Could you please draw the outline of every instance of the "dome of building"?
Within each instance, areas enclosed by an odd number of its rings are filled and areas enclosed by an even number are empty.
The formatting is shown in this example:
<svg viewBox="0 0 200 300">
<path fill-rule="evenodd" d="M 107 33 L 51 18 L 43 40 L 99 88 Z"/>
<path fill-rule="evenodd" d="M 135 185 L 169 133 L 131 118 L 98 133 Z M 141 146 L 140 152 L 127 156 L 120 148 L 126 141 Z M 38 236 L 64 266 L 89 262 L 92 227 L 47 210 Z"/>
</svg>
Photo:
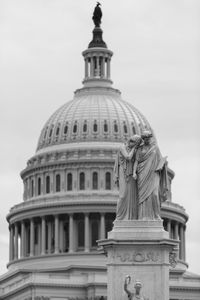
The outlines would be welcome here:
<svg viewBox="0 0 200 300">
<path fill-rule="evenodd" d="M 122 100 L 119 91 L 112 88 L 94 87 L 84 88 L 76 91 L 74 99 L 68 102 L 62 106 L 49 118 L 41 132 L 38 144 L 37 151 L 49 147 L 56 145 L 78 142 L 104 141 L 115 142 L 122 142 L 130 136 L 134 134 L 141 134 L 143 130 L 147 129 L 151 130 L 149 123 L 143 115 L 131 104 Z"/>
</svg>

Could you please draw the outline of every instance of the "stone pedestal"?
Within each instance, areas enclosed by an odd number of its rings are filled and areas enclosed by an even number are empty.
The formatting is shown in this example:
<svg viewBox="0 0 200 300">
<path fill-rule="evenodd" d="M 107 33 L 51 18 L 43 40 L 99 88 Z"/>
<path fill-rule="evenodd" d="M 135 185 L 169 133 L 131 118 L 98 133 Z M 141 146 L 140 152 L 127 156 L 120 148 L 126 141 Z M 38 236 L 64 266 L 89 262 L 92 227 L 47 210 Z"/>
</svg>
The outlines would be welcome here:
<svg viewBox="0 0 200 300">
<path fill-rule="evenodd" d="M 129 290 L 134 291 L 134 283 L 136 280 L 140 280 L 142 284 L 142 294 L 150 300 L 169 300 L 169 255 L 177 246 L 176 241 L 169 239 L 169 235 L 163 228 L 162 221 L 146 221 L 133 220 L 129 221 L 115 221 L 113 230 L 108 235 L 108 239 L 98 241 L 99 246 L 102 247 L 107 254 L 108 285 L 107 294 L 107 300 L 117 300 L 128 299 L 127 295 L 124 290 L 124 282 L 126 275 L 131 275 L 132 280 L 129 286 Z"/>
</svg>

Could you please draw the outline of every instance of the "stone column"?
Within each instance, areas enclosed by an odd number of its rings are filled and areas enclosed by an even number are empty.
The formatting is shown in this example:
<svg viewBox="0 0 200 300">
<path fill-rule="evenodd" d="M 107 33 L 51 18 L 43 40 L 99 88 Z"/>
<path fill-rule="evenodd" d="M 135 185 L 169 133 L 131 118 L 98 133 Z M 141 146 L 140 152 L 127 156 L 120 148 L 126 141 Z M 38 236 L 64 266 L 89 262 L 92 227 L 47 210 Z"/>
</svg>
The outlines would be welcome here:
<svg viewBox="0 0 200 300">
<path fill-rule="evenodd" d="M 105 213 L 101 213 L 100 222 L 100 239 L 105 239 Z"/>
<path fill-rule="evenodd" d="M 44 255 L 45 253 L 46 236 L 46 225 L 45 216 L 42 216 L 42 224 L 41 235 L 41 239 L 42 245 L 41 254 Z"/>
<path fill-rule="evenodd" d="M 85 78 L 88 78 L 88 58 L 85 58 Z"/>
<path fill-rule="evenodd" d="M 16 222 L 14 225 L 14 259 L 18 259 L 18 225 Z"/>
<path fill-rule="evenodd" d="M 104 78 L 105 76 L 105 57 L 102 57 L 102 64 L 101 69 L 102 67 L 101 72 L 101 77 Z"/>
<path fill-rule="evenodd" d="M 34 256 L 34 222 L 33 217 L 30 221 L 30 256 Z"/>
<path fill-rule="evenodd" d="M 110 58 L 107 58 L 107 78 L 110 79 Z"/>
<path fill-rule="evenodd" d="M 21 221 L 21 248 L 20 255 L 22 259 L 25 255 L 25 225 L 24 221 Z"/>
<path fill-rule="evenodd" d="M 55 215 L 55 247 L 54 252 L 55 254 L 59 253 L 59 216 L 57 215 Z"/>
<path fill-rule="evenodd" d="M 74 252 L 74 235 L 73 237 L 74 231 L 74 225 L 73 214 L 69 214 L 69 252 Z"/>
<path fill-rule="evenodd" d="M 169 234 L 169 238 L 171 238 L 171 220 L 168 220 L 167 223 L 167 230 Z"/>
<path fill-rule="evenodd" d="M 51 240 L 52 236 L 51 227 L 51 223 L 49 220 L 48 225 L 48 253 L 51 253 Z"/>
<path fill-rule="evenodd" d="M 84 249 L 85 247 L 84 251 L 86 252 L 89 252 L 89 241 L 90 243 L 89 238 L 89 213 L 85 213 L 84 216 L 84 239 L 85 245 Z"/>
<path fill-rule="evenodd" d="M 14 229 L 12 225 L 10 225 L 10 235 L 9 250 L 9 261 L 11 262 L 13 260 L 14 252 Z"/>
<path fill-rule="evenodd" d="M 63 220 L 60 220 L 59 225 L 59 235 L 60 249 L 61 253 L 63 252 L 64 246 L 64 242 L 63 244 L 64 238 L 64 231 L 63 224 Z"/>
<path fill-rule="evenodd" d="M 184 225 L 183 232 L 183 258 L 185 262 L 186 258 L 186 246 L 185 241 L 186 243 L 185 238 L 186 227 Z"/>
<path fill-rule="evenodd" d="M 175 239 L 178 240 L 179 238 L 178 232 L 179 226 L 178 222 L 176 222 L 175 225 L 175 230 L 174 228 L 175 232 Z"/>
<path fill-rule="evenodd" d="M 90 77 L 94 77 L 94 57 L 91 57 L 90 60 L 91 60 L 90 65 Z"/>
<path fill-rule="evenodd" d="M 183 226 L 184 225 L 180 224 L 180 259 L 183 260 L 184 258 L 184 244 L 183 246 L 184 238 L 184 231 Z"/>
<path fill-rule="evenodd" d="M 100 72 L 99 65 L 99 58 L 97 55 L 96 60 L 96 76 L 100 77 L 98 76 L 100 75 L 99 72 L 100 74 L 99 70 Z"/>
</svg>

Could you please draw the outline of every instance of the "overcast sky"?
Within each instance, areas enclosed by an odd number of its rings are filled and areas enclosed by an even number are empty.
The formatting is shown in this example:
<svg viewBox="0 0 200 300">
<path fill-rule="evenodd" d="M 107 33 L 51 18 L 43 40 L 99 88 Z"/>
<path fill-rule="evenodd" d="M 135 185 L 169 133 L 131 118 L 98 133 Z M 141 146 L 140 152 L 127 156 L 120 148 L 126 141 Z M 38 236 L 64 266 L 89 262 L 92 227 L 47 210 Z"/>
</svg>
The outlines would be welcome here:
<svg viewBox="0 0 200 300">
<path fill-rule="evenodd" d="M 114 87 L 121 90 L 123 99 L 131 103 L 144 114 L 155 131 L 162 154 L 168 156 L 169 165 L 176 173 L 172 186 L 173 201 L 183 206 L 190 217 L 187 225 L 186 242 L 187 261 L 191 272 L 200 274 L 199 254 L 200 250 L 200 195 L 199 191 L 200 179 L 200 136 L 199 132 L 200 106 L 200 63 L 199 59 L 200 43 L 200 0 L 128 0 L 124 1 L 102 0 L 104 41 L 113 52 L 111 75 L 114 82 Z M 92 37 L 93 23 L 91 18 L 96 1 L 90 0 L 0 0 L 0 9 L 0 136 L 1 140 L 0 171 L 0 193 L 1 197 L 0 222 L 0 274 L 5 273 L 8 260 L 8 227 L 6 217 L 10 207 L 22 201 L 22 182 L 19 175 L 20 171 L 26 167 L 26 161 L 34 155 L 40 132 L 45 122 L 55 110 L 67 101 L 72 100 L 74 90 L 82 86 L 81 82 L 84 75 L 82 51 L 86 49 Z"/>
</svg>

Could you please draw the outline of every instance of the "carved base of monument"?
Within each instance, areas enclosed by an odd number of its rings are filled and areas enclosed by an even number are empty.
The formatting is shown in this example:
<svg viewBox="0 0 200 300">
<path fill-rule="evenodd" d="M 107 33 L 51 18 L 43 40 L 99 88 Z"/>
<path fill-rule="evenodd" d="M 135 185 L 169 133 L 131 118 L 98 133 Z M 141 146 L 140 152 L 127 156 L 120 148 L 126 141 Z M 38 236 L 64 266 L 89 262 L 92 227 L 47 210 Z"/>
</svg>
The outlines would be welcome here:
<svg viewBox="0 0 200 300">
<path fill-rule="evenodd" d="M 107 254 L 108 286 L 107 294 L 108 296 L 108 300 L 116 300 L 129 299 L 124 289 L 124 283 L 126 275 L 130 275 L 132 280 L 127 288 L 132 292 L 132 299 L 166 300 L 169 300 L 169 255 L 177 246 L 176 241 L 169 239 L 168 232 L 164 231 L 162 221 L 152 221 L 128 220 L 126 221 L 115 221 L 113 230 L 108 235 L 108 239 L 98 241 L 98 243 L 104 250 Z M 134 284 L 136 280 L 139 280 L 142 284 L 141 292 L 144 296 L 134 298 Z"/>
</svg>

